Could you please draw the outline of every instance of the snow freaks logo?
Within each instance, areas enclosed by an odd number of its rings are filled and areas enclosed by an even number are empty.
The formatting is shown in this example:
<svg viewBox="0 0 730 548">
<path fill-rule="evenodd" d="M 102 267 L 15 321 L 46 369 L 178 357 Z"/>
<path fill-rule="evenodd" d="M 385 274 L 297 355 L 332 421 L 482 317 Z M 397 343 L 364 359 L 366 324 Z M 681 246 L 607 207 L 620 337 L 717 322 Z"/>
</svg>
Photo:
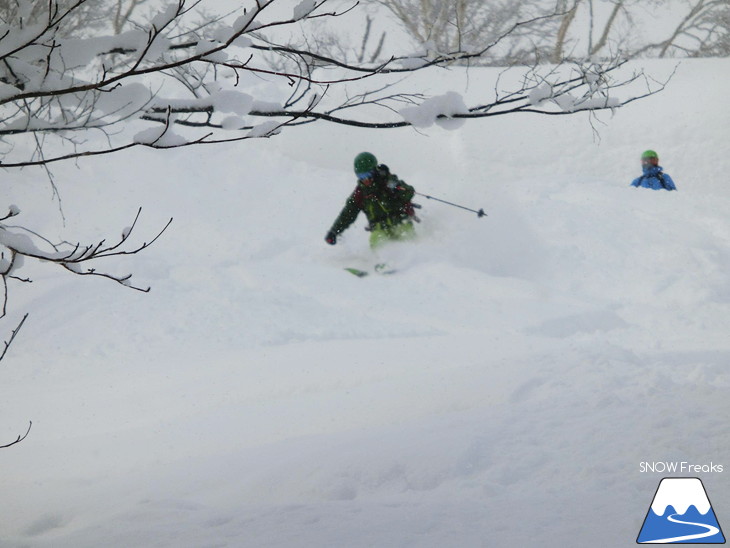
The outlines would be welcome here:
<svg viewBox="0 0 730 548">
<path fill-rule="evenodd" d="M 646 516 L 641 530 L 637 538 L 638 544 L 662 544 L 681 543 L 704 544 L 725 544 L 725 539 L 701 480 L 697 478 L 663 478 L 659 485 Z"/>
<path fill-rule="evenodd" d="M 718 473 L 722 473 L 724 469 L 723 465 L 710 462 L 709 464 L 694 464 L 686 462 L 668 462 L 664 461 L 658 462 L 649 462 L 645 461 L 640 463 L 639 469 L 641 473 L 655 472 L 676 474 L 677 473 L 683 474 Z"/>
</svg>

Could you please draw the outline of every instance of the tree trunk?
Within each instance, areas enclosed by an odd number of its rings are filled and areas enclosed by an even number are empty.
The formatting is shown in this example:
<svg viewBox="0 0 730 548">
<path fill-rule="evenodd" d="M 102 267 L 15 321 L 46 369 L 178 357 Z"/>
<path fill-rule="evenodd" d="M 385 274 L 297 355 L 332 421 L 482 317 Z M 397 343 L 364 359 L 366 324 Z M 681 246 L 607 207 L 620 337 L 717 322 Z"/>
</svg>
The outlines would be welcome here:
<svg viewBox="0 0 730 548">
<path fill-rule="evenodd" d="M 565 40 L 568 30 L 574 19 L 576 14 L 578 5 L 581 0 L 577 0 L 569 11 L 564 15 L 557 35 L 555 47 L 552 60 L 555 64 L 560 63 L 563 59 L 563 51 Z"/>
<path fill-rule="evenodd" d="M 704 7 L 705 0 L 699 0 L 688 14 L 677 27 L 672 35 L 668 40 L 664 42 L 663 46 L 659 54 L 660 59 L 664 57 L 667 51 L 679 34 L 685 30 L 685 26 L 696 16 L 700 13 Z"/>
<path fill-rule="evenodd" d="M 624 1 L 622 0 L 615 4 L 608 21 L 605 26 L 602 34 L 599 40 L 594 47 L 590 50 L 590 54 L 593 55 L 599 51 L 605 46 L 611 29 L 621 8 L 623 7 Z"/>
</svg>

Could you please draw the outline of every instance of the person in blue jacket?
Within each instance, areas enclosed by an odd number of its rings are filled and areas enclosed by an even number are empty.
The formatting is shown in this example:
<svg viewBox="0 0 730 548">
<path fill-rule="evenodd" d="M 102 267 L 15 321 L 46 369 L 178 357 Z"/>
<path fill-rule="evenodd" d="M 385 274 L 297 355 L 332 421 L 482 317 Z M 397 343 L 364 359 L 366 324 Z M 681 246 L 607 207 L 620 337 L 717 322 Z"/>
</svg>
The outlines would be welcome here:
<svg viewBox="0 0 730 548">
<path fill-rule="evenodd" d="M 663 172 L 663 168 L 658 165 L 659 159 L 657 153 L 652 150 L 646 150 L 641 157 L 641 161 L 643 174 L 632 181 L 631 186 L 649 188 L 655 190 L 659 190 L 663 189 L 668 191 L 677 190 L 674 182 L 670 176 Z"/>
</svg>

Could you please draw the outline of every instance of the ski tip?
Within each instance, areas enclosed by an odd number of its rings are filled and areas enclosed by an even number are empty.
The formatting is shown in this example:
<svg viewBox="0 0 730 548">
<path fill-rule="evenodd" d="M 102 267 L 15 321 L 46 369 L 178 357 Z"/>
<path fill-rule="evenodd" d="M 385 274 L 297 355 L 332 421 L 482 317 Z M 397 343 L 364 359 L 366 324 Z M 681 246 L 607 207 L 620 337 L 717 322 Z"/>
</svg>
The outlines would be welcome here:
<svg viewBox="0 0 730 548">
<path fill-rule="evenodd" d="M 393 274 L 397 271 L 396 270 L 390 267 L 385 263 L 380 263 L 375 265 L 374 269 L 376 273 L 383 275 Z"/>
<path fill-rule="evenodd" d="M 367 276 L 369 272 L 354 268 L 344 268 L 344 270 L 356 276 L 361 278 Z"/>
</svg>

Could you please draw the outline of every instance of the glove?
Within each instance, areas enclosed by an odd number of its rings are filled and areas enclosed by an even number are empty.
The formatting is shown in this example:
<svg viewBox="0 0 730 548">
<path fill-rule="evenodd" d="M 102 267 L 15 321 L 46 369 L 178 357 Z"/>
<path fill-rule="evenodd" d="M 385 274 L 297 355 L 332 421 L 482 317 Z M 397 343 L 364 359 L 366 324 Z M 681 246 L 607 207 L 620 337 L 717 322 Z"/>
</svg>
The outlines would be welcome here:
<svg viewBox="0 0 730 548">
<path fill-rule="evenodd" d="M 335 245 L 337 240 L 336 234 L 333 231 L 329 231 L 326 235 L 325 237 L 325 241 L 329 244 L 331 245 Z"/>
</svg>

